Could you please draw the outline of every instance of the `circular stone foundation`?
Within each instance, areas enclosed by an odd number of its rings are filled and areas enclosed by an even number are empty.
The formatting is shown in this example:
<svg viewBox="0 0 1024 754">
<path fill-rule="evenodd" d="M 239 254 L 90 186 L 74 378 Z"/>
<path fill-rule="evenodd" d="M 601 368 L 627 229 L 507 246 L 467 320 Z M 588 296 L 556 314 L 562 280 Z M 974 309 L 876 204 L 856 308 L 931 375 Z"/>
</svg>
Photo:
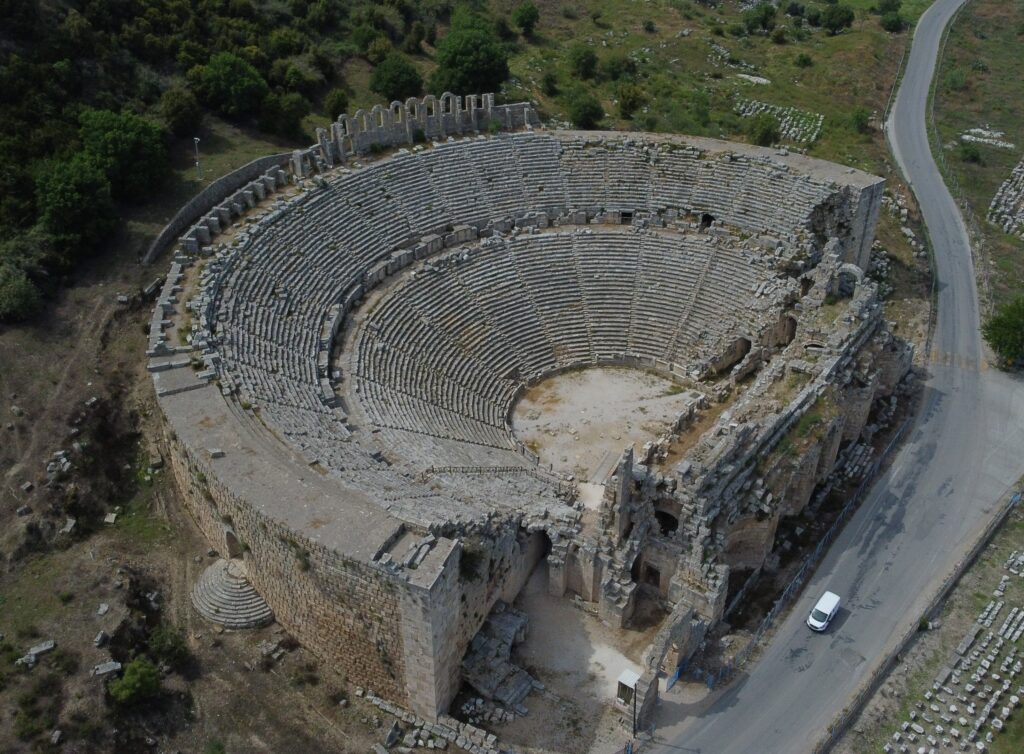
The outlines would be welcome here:
<svg viewBox="0 0 1024 754">
<path fill-rule="evenodd" d="M 595 367 L 556 374 L 530 387 L 518 401 L 513 412 L 513 427 L 516 437 L 539 456 L 542 464 L 552 466 L 555 471 L 574 475 L 578 481 L 601 484 L 615 465 L 625 447 L 631 444 L 637 452 L 643 444 L 665 433 L 674 423 L 683 406 L 684 389 L 679 383 L 655 373 L 626 367 Z"/>
</svg>

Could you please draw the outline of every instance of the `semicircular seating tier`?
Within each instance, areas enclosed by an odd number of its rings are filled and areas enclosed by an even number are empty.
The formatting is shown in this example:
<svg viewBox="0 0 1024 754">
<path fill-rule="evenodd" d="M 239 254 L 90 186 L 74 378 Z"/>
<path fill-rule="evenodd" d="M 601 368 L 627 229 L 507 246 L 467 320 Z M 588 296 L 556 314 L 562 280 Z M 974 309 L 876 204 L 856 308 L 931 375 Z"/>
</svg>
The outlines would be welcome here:
<svg viewBox="0 0 1024 754">
<path fill-rule="evenodd" d="M 502 449 L 516 448 L 509 421 L 513 403 L 523 385 L 560 370 L 604 364 L 628 364 L 670 370 L 675 366 L 716 358 L 738 338 L 751 339 L 772 299 L 753 295 L 776 275 L 760 250 L 729 236 L 603 227 L 592 229 L 523 234 L 507 238 L 494 236 L 431 261 L 386 290 L 361 323 L 350 354 L 348 371 L 355 377 L 349 403 L 358 404 L 370 425 Z M 737 299 L 750 299 L 749 306 L 736 308 Z M 786 288 L 790 281 L 780 280 L 775 287 Z"/>
<path fill-rule="evenodd" d="M 706 360 L 754 326 L 747 304 L 755 290 L 777 276 L 772 261 L 777 244 L 794 249 L 820 246 L 833 229 L 818 227 L 843 190 L 826 177 L 788 167 L 765 150 L 736 155 L 729 144 L 668 137 L 531 132 L 464 139 L 397 154 L 362 167 L 333 171 L 252 222 L 205 264 L 201 294 L 192 304 L 224 391 L 260 408 L 259 421 L 325 472 L 370 491 L 390 505 L 431 494 L 413 482 L 412 472 L 438 466 L 530 466 L 508 431 L 508 411 L 520 386 L 556 369 L 638 357 L 664 367 Z M 333 341 L 347 308 L 383 278 L 382 266 L 407 249 L 405 265 L 427 243 L 434 272 L 409 271 L 377 301 L 345 362 L 341 391 L 359 405 L 338 407 L 330 361 Z M 657 219 L 645 230 L 582 224 L 535 233 L 508 233 L 514 226 L 579 223 L 613 211 Z M 496 504 L 523 498 L 523 486 L 544 487 L 549 481 L 524 474 L 495 494 Z M 478 501 L 478 484 L 454 477 L 446 481 L 446 499 Z M 686 213 L 715 223 L 711 233 L 678 220 Z M 436 253 L 451 238 L 465 251 Z M 364 432 L 347 407 L 380 432 Z M 402 458 L 389 444 L 402 435 Z M 457 231 L 470 226 L 466 241 Z"/>
</svg>

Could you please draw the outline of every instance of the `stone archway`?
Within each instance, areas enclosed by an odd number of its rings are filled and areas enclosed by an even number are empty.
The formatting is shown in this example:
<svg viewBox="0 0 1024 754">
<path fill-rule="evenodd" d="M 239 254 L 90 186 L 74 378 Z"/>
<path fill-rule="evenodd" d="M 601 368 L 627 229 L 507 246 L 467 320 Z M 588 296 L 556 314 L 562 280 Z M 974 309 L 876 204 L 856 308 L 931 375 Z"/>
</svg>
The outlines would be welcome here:
<svg viewBox="0 0 1024 754">
<path fill-rule="evenodd" d="M 224 532 L 224 550 L 227 557 L 231 559 L 242 558 L 244 549 L 236 533 L 230 527 L 225 527 Z"/>
</svg>

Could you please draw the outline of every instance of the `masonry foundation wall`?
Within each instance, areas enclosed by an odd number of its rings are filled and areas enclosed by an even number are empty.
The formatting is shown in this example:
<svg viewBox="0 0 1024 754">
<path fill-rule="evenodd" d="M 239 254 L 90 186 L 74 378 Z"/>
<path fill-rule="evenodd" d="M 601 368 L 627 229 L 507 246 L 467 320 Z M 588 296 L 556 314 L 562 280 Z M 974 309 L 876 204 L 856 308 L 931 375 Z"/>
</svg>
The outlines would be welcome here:
<svg viewBox="0 0 1024 754">
<path fill-rule="evenodd" d="M 333 669 L 344 673 L 350 682 L 371 688 L 378 693 L 405 705 L 416 702 L 415 709 L 423 705 L 409 694 L 403 633 L 403 604 L 425 604 L 426 598 L 414 595 L 408 586 L 365 564 L 346 559 L 304 539 L 262 515 L 219 483 L 213 470 L 190 453 L 183 443 L 166 433 L 169 460 L 183 502 L 211 546 L 227 555 L 226 532 L 231 531 L 241 543 L 250 581 L 275 612 L 276 620 Z M 422 678 L 416 680 L 417 694 L 423 684 Z"/>
</svg>

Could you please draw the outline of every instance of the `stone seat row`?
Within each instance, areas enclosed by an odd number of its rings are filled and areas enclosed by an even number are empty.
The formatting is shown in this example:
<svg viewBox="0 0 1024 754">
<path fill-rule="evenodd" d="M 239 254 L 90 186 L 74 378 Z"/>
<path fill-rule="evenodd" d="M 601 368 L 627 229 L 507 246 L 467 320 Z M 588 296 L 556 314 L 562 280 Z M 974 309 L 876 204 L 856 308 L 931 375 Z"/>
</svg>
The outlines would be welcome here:
<svg viewBox="0 0 1024 754">
<path fill-rule="evenodd" d="M 415 432 L 419 426 L 437 426 L 434 417 L 436 406 L 484 425 L 502 426 L 519 385 L 535 376 L 565 367 L 598 363 L 597 354 L 632 354 L 652 360 L 663 359 L 683 317 L 695 334 L 680 343 L 702 340 L 713 347 L 716 339 L 706 334 L 743 321 L 743 313 L 734 309 L 735 296 L 771 272 L 747 262 L 752 250 L 738 250 L 709 237 L 655 232 L 609 231 L 589 234 L 557 232 L 488 239 L 472 249 L 465 249 L 411 275 L 385 297 L 367 317 L 357 335 L 353 370 L 360 379 L 373 383 L 373 388 L 361 391 L 359 398 L 375 423 Z M 587 255 L 602 253 L 604 240 L 615 245 L 622 260 L 638 260 L 619 286 L 584 288 L 578 271 Z M 600 337 L 605 330 L 587 324 L 601 322 L 602 312 L 614 312 L 625 331 L 606 341 Z M 686 306 L 703 295 L 702 281 L 719 301 L 691 310 Z M 466 340 L 466 333 L 481 332 L 481 321 L 492 336 Z M 417 416 L 415 407 L 427 407 L 430 417 Z M 476 424 L 468 441 L 479 442 Z M 402 396 L 414 397 L 423 403 L 411 403 Z M 737 285 L 725 296 L 720 290 Z"/>
<path fill-rule="evenodd" d="M 341 171 L 293 200 L 280 203 L 245 230 L 245 248 L 217 274 L 205 303 L 226 353 L 224 370 L 236 372 L 236 384 L 262 402 L 275 401 L 316 414 L 326 408 L 324 313 L 367 276 L 367 271 L 424 232 L 443 231 L 463 221 L 480 226 L 493 220 L 496 213 L 516 215 L 539 211 L 558 215 L 575 204 L 601 208 L 618 201 L 639 212 L 667 204 L 657 195 L 672 182 L 651 180 L 671 164 L 689 175 L 690 198 L 677 206 L 691 211 L 695 191 L 719 219 L 746 218 L 734 209 L 734 195 L 713 185 L 724 173 L 695 151 L 608 144 L 593 155 L 552 135 L 533 133 L 459 142 L 403 154 L 362 169 Z M 474 305 L 475 319 L 468 321 L 451 308 L 438 306 L 438 292 L 424 292 L 419 311 L 438 319 L 447 337 L 435 341 L 436 356 L 465 351 L 446 368 L 466 390 L 450 393 L 471 404 L 451 411 L 492 427 L 514 385 L 555 368 L 596 361 L 599 354 L 640 353 L 660 358 L 679 321 L 660 326 L 673 307 L 655 308 L 657 296 L 685 299 L 697 273 L 685 264 L 680 275 L 665 273 L 664 291 L 654 296 L 638 295 L 640 274 L 626 240 L 607 256 L 609 266 L 589 265 L 587 241 L 570 235 L 554 258 L 555 275 L 547 251 L 523 248 L 491 267 L 480 265 L 455 271 L 456 288 Z M 797 225 L 829 188 L 789 175 L 773 182 L 810 191 Z M 765 165 L 730 166 L 737 182 L 756 183 Z M 593 182 L 572 177 L 576 165 L 588 165 Z M 730 308 L 700 308 L 706 321 Z M 641 332 L 632 345 L 622 334 L 623 326 Z M 518 285 L 528 289 L 527 297 L 503 296 Z M 397 365 L 389 364 L 389 379 L 395 379 Z M 620 314 L 629 302 L 629 322 Z M 728 289 L 715 294 L 728 300 Z"/>
</svg>

